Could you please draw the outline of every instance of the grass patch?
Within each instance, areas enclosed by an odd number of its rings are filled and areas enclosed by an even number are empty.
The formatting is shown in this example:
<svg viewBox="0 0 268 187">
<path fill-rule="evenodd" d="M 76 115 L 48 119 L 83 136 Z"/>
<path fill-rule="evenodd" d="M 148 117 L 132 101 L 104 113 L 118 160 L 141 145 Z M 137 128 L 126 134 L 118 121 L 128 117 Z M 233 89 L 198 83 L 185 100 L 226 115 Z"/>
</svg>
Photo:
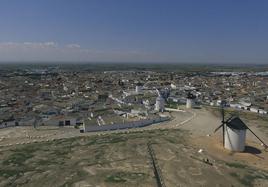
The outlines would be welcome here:
<svg viewBox="0 0 268 187">
<path fill-rule="evenodd" d="M 6 178 L 12 177 L 16 177 L 20 175 L 21 175 L 21 173 L 22 171 L 18 169 L 0 169 L 0 176 L 2 176 Z"/>
<path fill-rule="evenodd" d="M 117 183 L 124 182 L 128 181 L 120 176 L 110 175 L 112 176 L 106 176 L 108 177 L 104 180 L 107 182 Z"/>
<path fill-rule="evenodd" d="M 167 104 L 166 107 L 169 108 L 178 109 L 178 104 L 174 102 L 171 102 Z"/>
<path fill-rule="evenodd" d="M 54 165 L 62 164 L 65 162 L 60 162 L 55 160 L 43 159 L 44 160 L 39 160 L 34 163 L 39 166 L 43 166 Z"/>
<path fill-rule="evenodd" d="M 97 151 L 94 156 L 95 160 L 102 160 L 105 154 L 104 149 L 101 149 Z"/>
<path fill-rule="evenodd" d="M 63 185 L 60 186 L 62 187 L 66 187 L 73 186 L 73 184 L 81 180 L 86 176 L 87 176 L 87 173 L 81 170 L 79 170 L 75 172 L 72 178 L 73 179 L 71 179 L 63 184 Z"/>
<path fill-rule="evenodd" d="M 127 141 L 128 138 L 126 137 L 121 136 L 123 135 L 105 135 L 107 136 L 99 137 L 90 138 L 86 141 L 90 141 L 85 145 L 98 145 L 105 144 L 114 143 L 118 143 Z"/>
<path fill-rule="evenodd" d="M 126 182 L 130 180 L 139 180 L 139 181 L 147 176 L 146 175 L 145 173 L 129 172 L 117 172 L 117 173 L 110 175 L 106 176 L 105 182 L 115 183 L 119 183 Z"/>
<path fill-rule="evenodd" d="M 177 143 L 178 141 L 173 138 L 166 137 L 165 140 L 173 144 Z"/>
<path fill-rule="evenodd" d="M 12 154 L 4 161 L 3 160 L 3 165 L 8 165 L 13 164 L 17 166 L 23 166 L 25 161 L 33 157 L 33 155 L 32 154 L 28 154 L 23 152 L 16 152 Z"/>
<path fill-rule="evenodd" d="M 69 149 L 65 148 L 67 147 L 63 147 L 58 149 L 57 149 L 52 152 L 55 154 L 55 155 L 60 157 L 61 156 L 68 156 L 66 155 L 70 153 Z"/>
<path fill-rule="evenodd" d="M 253 186 L 255 180 L 259 179 L 268 180 L 268 176 L 267 175 L 253 174 L 248 174 L 241 176 L 234 172 L 230 173 L 231 176 L 235 178 L 242 184 L 246 186 Z"/>
<path fill-rule="evenodd" d="M 128 139 L 127 138 L 119 136 L 120 137 L 114 137 L 111 139 L 110 139 L 109 143 L 115 143 L 124 142 Z"/>
<path fill-rule="evenodd" d="M 91 146 L 89 145 L 93 145 L 97 143 L 97 139 L 96 138 L 92 139 L 92 137 L 86 145 Z"/>
<path fill-rule="evenodd" d="M 246 165 L 236 162 L 228 163 L 229 162 L 225 163 L 227 166 L 235 168 L 239 168 L 243 169 L 246 168 Z"/>
</svg>

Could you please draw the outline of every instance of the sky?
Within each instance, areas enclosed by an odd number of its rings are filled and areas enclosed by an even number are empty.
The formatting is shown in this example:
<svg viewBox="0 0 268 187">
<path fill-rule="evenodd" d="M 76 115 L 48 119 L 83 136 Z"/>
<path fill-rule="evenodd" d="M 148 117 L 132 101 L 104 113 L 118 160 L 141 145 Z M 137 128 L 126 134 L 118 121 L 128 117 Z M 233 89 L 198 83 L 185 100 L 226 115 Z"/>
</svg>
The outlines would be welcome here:
<svg viewBox="0 0 268 187">
<path fill-rule="evenodd" d="M 147 62 L 202 63 L 247 63 L 268 64 L 268 0 L 263 0 L 0 0 L 0 62 L 68 62 L 72 63 L 83 62 Z"/>
</svg>

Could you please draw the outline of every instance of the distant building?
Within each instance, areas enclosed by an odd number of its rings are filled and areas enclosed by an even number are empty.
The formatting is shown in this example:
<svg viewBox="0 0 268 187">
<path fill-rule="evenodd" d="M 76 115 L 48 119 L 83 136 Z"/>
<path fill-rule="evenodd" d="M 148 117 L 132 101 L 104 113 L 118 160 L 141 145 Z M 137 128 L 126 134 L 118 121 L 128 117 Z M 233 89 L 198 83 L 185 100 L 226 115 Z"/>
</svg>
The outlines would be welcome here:
<svg viewBox="0 0 268 187">
<path fill-rule="evenodd" d="M 194 102 L 195 96 L 191 93 L 189 92 L 186 98 L 186 107 L 187 109 L 191 109 L 193 104 L 194 104 Z"/>
<path fill-rule="evenodd" d="M 165 102 L 165 101 L 161 95 L 160 95 L 156 98 L 155 109 L 157 111 L 163 112 L 165 108 L 164 106 Z"/>
<path fill-rule="evenodd" d="M 142 83 L 137 83 L 136 86 L 136 87 L 135 89 L 136 93 L 140 94 L 138 93 L 142 93 L 143 85 Z"/>
</svg>

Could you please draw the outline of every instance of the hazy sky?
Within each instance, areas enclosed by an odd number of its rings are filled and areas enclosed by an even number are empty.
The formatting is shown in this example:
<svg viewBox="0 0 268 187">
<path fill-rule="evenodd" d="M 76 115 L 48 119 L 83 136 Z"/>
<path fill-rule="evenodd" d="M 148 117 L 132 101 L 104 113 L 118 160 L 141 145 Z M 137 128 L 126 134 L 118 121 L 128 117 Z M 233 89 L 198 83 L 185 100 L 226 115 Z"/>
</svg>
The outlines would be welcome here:
<svg viewBox="0 0 268 187">
<path fill-rule="evenodd" d="M 133 0 L 0 0 L 0 62 L 13 61 L 60 61 L 79 62 L 90 61 L 135 62 L 189 62 L 264 63 L 268 63 L 268 0 L 262 0 Z"/>
</svg>

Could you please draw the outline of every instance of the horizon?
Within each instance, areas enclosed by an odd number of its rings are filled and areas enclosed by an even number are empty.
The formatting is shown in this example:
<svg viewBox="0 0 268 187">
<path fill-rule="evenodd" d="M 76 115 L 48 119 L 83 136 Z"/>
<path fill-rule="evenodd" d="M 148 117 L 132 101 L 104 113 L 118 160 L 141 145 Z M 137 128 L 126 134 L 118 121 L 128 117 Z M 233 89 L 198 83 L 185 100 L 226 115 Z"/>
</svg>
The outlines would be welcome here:
<svg viewBox="0 0 268 187">
<path fill-rule="evenodd" d="M 203 66 L 224 67 L 236 67 L 238 66 L 242 68 L 244 68 L 240 66 L 242 65 L 245 67 L 268 67 L 268 63 L 251 63 L 235 62 L 230 63 L 204 62 L 74 62 L 61 62 L 63 61 L 57 62 L 52 61 L 48 62 L 40 61 L 41 62 L 31 61 L 15 61 L 11 62 L 0 62 L 0 66 L 13 66 L 22 65 L 29 66 L 27 65 L 40 66 L 56 66 L 67 65 L 65 66 L 72 65 L 79 65 L 77 66 L 86 65 L 101 65 L 99 66 L 106 65 L 108 66 L 113 65 L 121 65 L 136 66 L 151 66 L 155 65 L 160 66 L 164 65 L 169 66 Z"/>
<path fill-rule="evenodd" d="M 155 63 L 190 64 L 268 64 L 268 26 L 267 22 L 268 14 L 268 2 L 261 0 L 256 2 L 250 1 L 232 1 L 216 2 L 211 0 L 199 1 L 194 0 L 188 1 L 177 1 L 171 0 L 167 2 L 162 0 L 136 1 L 124 0 L 110 1 L 106 0 L 101 2 L 96 0 L 89 1 L 83 0 L 73 1 L 31 0 L 23 2 L 15 0 L 13 1 L 0 1 L 0 21 L 1 25 L 0 36 L 0 64 L 9 63 L 72 63 L 76 64 L 93 63 L 144 63 L 151 64 Z"/>
</svg>

